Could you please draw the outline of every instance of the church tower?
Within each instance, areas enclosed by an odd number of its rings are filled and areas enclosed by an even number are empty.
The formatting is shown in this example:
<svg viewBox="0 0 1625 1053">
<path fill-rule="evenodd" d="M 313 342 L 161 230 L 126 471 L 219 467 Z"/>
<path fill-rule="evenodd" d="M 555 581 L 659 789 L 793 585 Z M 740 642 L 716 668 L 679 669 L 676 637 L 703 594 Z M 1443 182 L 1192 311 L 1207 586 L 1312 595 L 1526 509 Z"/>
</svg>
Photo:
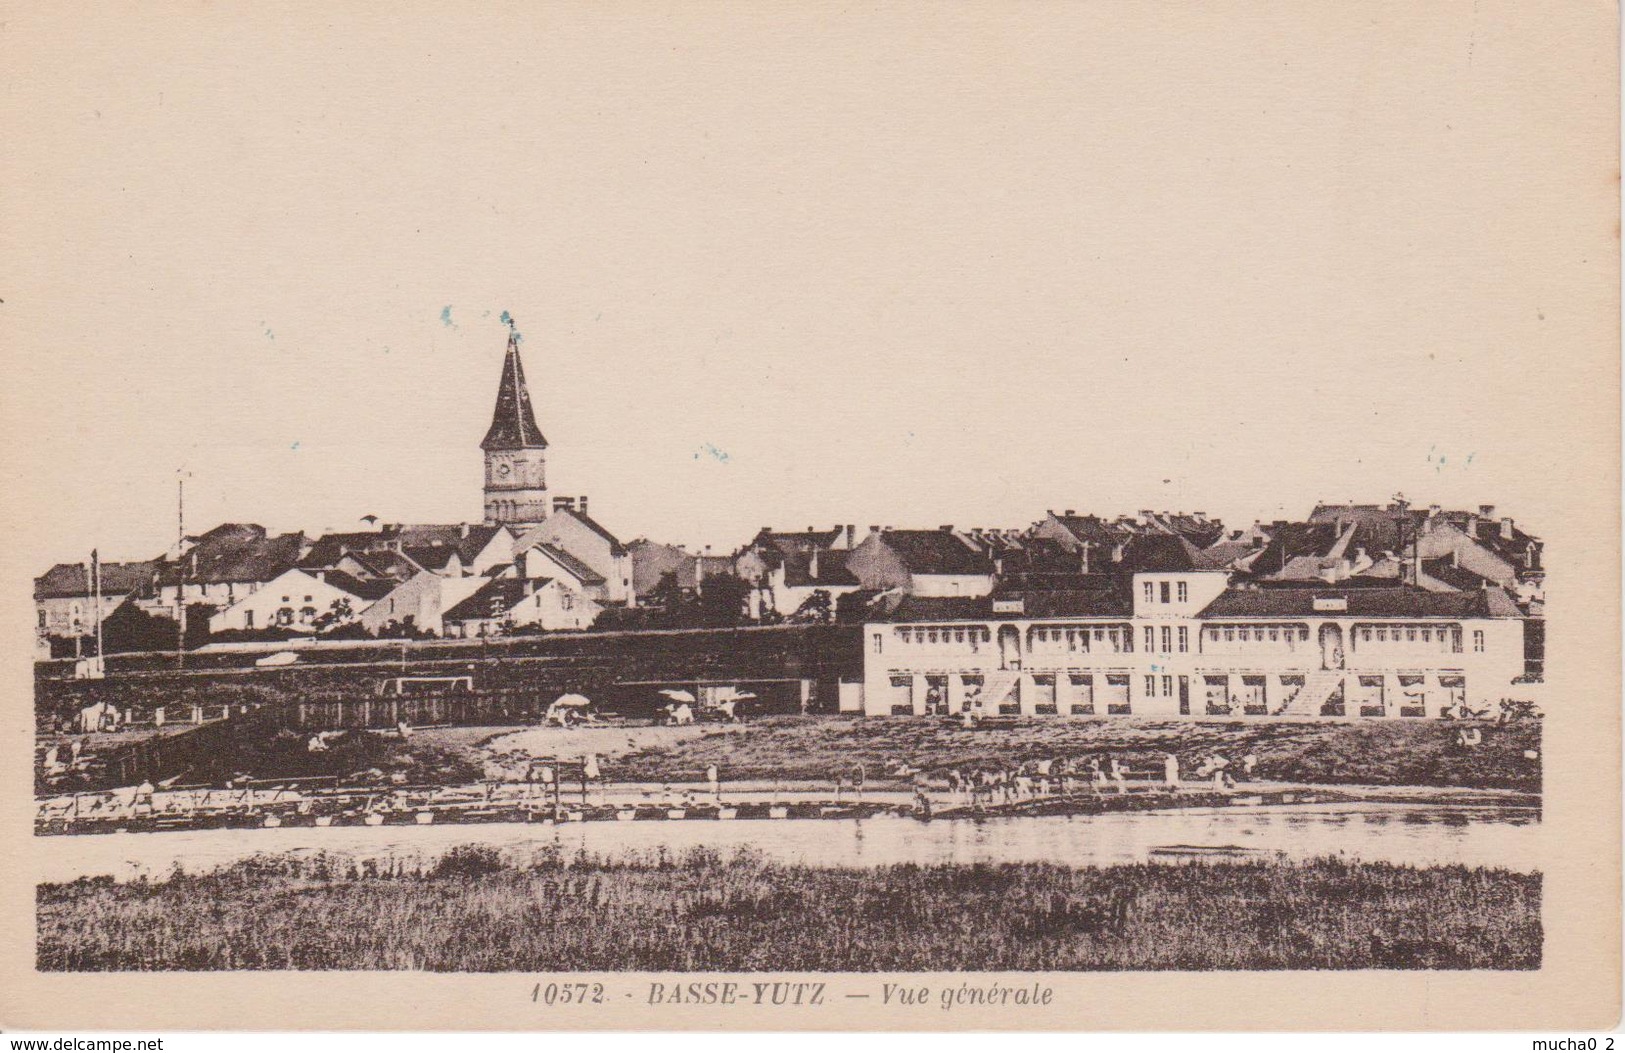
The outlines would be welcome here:
<svg viewBox="0 0 1625 1053">
<path fill-rule="evenodd" d="M 547 443 L 536 424 L 519 354 L 519 338 L 510 321 L 510 332 L 492 422 L 481 444 L 484 455 L 484 521 L 488 524 L 528 524 L 540 522 L 548 513 L 545 465 Z"/>
</svg>

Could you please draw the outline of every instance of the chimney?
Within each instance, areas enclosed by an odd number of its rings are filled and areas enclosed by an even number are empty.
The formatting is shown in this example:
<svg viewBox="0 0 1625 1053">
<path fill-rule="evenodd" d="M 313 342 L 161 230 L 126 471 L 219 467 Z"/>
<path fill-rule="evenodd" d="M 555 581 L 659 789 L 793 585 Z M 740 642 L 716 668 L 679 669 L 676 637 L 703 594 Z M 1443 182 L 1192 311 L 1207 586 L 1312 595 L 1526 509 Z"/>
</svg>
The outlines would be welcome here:
<svg viewBox="0 0 1625 1053">
<path fill-rule="evenodd" d="M 1073 517 L 1076 513 L 1074 509 L 1065 509 L 1065 515 L 1069 517 Z"/>
<path fill-rule="evenodd" d="M 1479 512 L 1482 517 L 1486 519 L 1494 519 L 1495 507 L 1493 504 L 1481 504 L 1479 507 Z"/>
<path fill-rule="evenodd" d="M 856 544 L 855 539 L 855 524 L 846 524 L 845 528 L 846 546 L 848 550 L 854 548 Z"/>
<path fill-rule="evenodd" d="M 871 535 L 879 533 L 881 529 L 879 525 L 870 525 L 868 529 Z"/>
<path fill-rule="evenodd" d="M 1081 557 L 1081 574 L 1085 576 L 1089 575 L 1090 571 L 1090 549 L 1093 543 L 1085 539 L 1080 545 Z"/>
<path fill-rule="evenodd" d="M 952 533 L 954 528 L 952 524 L 944 524 L 939 526 L 939 531 L 947 533 Z"/>
<path fill-rule="evenodd" d="M 581 515 L 586 515 L 588 512 L 588 495 L 581 495 L 578 500 L 578 509 Z"/>
<path fill-rule="evenodd" d="M 1468 536 L 1475 539 L 1477 538 L 1477 530 L 1479 519 L 1479 515 L 1469 512 L 1465 529 Z"/>
<path fill-rule="evenodd" d="M 1514 539 L 1514 534 L 1513 521 L 1512 517 L 1504 517 L 1500 518 L 1501 536 L 1502 540 L 1511 541 Z"/>
<path fill-rule="evenodd" d="M 1431 504 L 1428 509 L 1428 518 L 1432 519 L 1438 516 L 1441 511 L 1441 506 L 1437 504 Z"/>
<path fill-rule="evenodd" d="M 470 528 L 468 522 L 464 522 L 459 524 L 459 537 L 465 539 L 468 537 Z"/>
<path fill-rule="evenodd" d="M 818 575 L 819 551 L 816 546 L 811 550 L 809 562 L 809 576 L 816 582 Z"/>
<path fill-rule="evenodd" d="M 574 503 L 572 497 L 556 496 L 552 500 L 552 507 L 555 512 L 562 510 L 569 509 L 573 510 Z"/>
</svg>

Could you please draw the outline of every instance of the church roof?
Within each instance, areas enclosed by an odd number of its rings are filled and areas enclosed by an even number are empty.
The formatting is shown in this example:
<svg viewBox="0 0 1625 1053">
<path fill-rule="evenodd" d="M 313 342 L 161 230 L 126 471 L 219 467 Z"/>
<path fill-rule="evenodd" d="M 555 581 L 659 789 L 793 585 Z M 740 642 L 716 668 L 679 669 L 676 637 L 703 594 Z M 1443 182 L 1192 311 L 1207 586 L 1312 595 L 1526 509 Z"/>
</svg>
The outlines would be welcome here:
<svg viewBox="0 0 1625 1053">
<path fill-rule="evenodd" d="M 545 449 L 548 444 L 536 424 L 519 354 L 517 333 L 511 333 L 508 343 L 491 425 L 480 445 L 485 450 Z"/>
</svg>

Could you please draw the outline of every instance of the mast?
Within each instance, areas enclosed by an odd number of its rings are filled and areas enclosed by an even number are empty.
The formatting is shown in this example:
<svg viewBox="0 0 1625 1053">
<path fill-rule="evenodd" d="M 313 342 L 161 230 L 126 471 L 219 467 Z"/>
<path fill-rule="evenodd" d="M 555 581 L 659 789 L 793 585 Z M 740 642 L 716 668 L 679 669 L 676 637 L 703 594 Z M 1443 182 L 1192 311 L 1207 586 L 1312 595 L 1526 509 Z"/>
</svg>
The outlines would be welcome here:
<svg viewBox="0 0 1625 1053">
<path fill-rule="evenodd" d="M 180 471 L 177 481 L 177 539 L 176 554 L 178 569 L 176 600 L 177 646 L 177 669 L 184 668 L 186 621 L 184 590 L 186 574 L 185 569 L 184 500 L 184 471 Z"/>
<path fill-rule="evenodd" d="M 93 615 L 96 627 L 96 670 L 101 671 L 104 667 L 103 655 L 102 600 L 102 578 L 98 550 L 93 549 L 91 557 L 93 580 Z"/>
</svg>

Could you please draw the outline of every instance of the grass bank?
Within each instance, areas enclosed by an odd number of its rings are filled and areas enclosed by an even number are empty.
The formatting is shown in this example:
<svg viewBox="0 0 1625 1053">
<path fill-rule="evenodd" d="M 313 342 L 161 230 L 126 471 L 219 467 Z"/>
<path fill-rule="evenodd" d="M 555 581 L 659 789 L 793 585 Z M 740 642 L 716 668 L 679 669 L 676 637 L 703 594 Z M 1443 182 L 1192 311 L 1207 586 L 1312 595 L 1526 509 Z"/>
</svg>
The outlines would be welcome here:
<svg viewBox="0 0 1625 1053">
<path fill-rule="evenodd" d="M 1483 742 L 1469 748 L 1458 743 L 1460 724 L 1440 721 L 1373 721 L 1357 723 L 1249 721 L 1149 721 L 1116 719 L 1026 718 L 1010 726 L 968 730 L 947 719 L 898 717 L 772 717 L 615 756 L 605 775 L 617 780 L 654 781 L 693 779 L 713 762 L 731 779 L 828 780 L 862 762 L 871 780 L 902 764 L 932 772 L 997 766 L 1047 758 L 1115 755 L 1132 766 L 1161 770 L 1164 752 L 1175 752 L 1187 773 L 1214 753 L 1236 760 L 1250 752 L 1257 757 L 1257 779 L 1288 782 L 1458 787 L 1540 791 L 1540 723 L 1481 724 Z M 500 751 L 505 740 L 497 739 L 490 747 Z"/>
<path fill-rule="evenodd" d="M 815 868 L 699 851 L 679 857 L 539 858 L 523 866 L 508 866 L 487 848 L 456 851 L 423 872 L 373 873 L 340 859 L 266 857 L 214 874 L 121 885 L 102 878 L 37 888 L 37 967 L 43 970 L 418 969 L 433 971 L 767 971 L 1358 969 L 1537 969 L 1541 959 L 1541 876 L 1455 866 L 1424 869 L 1352 862 L 1133 865 L 1088 870 L 1046 865 Z"/>
</svg>

